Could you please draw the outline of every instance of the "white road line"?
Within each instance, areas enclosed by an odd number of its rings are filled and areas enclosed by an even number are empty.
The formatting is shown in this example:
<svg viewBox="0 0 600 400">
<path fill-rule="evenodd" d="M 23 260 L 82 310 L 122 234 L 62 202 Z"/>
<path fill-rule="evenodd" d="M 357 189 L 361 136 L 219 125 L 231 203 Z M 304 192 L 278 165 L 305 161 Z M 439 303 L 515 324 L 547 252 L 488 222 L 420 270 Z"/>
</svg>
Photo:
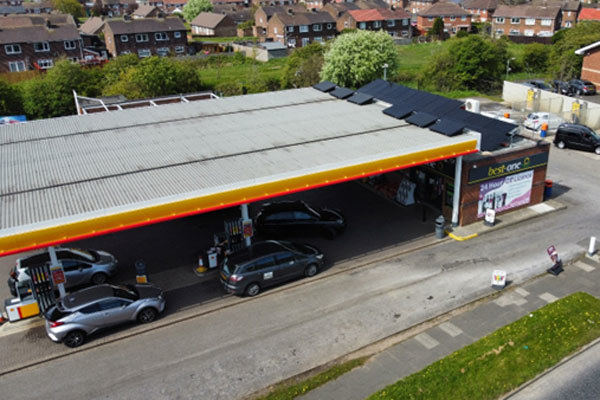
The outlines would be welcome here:
<svg viewBox="0 0 600 400">
<path fill-rule="evenodd" d="M 415 339 L 425 347 L 428 349 L 431 349 L 439 345 L 439 342 L 432 338 L 432 337 L 425 333 L 422 333 L 416 336 L 415 335 Z"/>
<path fill-rule="evenodd" d="M 551 303 L 556 301 L 557 300 L 559 298 L 547 292 L 540 295 L 539 294 L 539 298 L 540 298 L 548 303 Z"/>
<path fill-rule="evenodd" d="M 539 214 L 541 214 L 549 212 L 555 209 L 555 208 L 545 203 L 540 203 L 533 206 L 530 206 L 529 209 Z"/>
<path fill-rule="evenodd" d="M 515 289 L 515 292 L 524 297 L 527 297 L 530 293 L 526 290 L 522 288 L 519 288 Z"/>
<path fill-rule="evenodd" d="M 585 271 L 586 272 L 590 272 L 595 270 L 596 268 L 580 261 L 577 262 L 573 265 Z"/>
<path fill-rule="evenodd" d="M 439 325 L 439 328 L 445 332 L 452 337 L 455 337 L 463 333 L 463 332 L 460 328 L 453 324 L 449 322 L 446 322 Z"/>
</svg>

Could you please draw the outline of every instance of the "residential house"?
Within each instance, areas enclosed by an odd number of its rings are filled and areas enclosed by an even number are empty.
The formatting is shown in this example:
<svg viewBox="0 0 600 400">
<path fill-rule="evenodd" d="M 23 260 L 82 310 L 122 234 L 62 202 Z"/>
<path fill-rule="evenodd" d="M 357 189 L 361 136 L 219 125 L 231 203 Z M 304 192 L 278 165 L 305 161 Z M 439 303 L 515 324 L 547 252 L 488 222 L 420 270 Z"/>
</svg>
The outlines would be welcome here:
<svg viewBox="0 0 600 400">
<path fill-rule="evenodd" d="M 132 13 L 138 5 L 137 6 L 136 0 L 101 0 L 102 5 L 105 12 L 109 17 L 115 17 L 123 15 Z"/>
<path fill-rule="evenodd" d="M 486 22 L 490 20 L 498 4 L 498 0 L 465 0 L 462 4 L 462 6 L 466 11 L 472 15 L 472 22 Z"/>
<path fill-rule="evenodd" d="M 362 9 L 357 2 L 330 2 L 325 5 L 322 9 L 322 11 L 328 12 L 336 21 L 344 15 L 347 11 L 352 10 L 357 10 Z M 342 32 L 341 31 L 338 26 L 338 31 Z"/>
<path fill-rule="evenodd" d="M 600 21 L 600 9 L 590 8 L 582 8 L 578 16 L 578 21 Z"/>
<path fill-rule="evenodd" d="M 383 30 L 387 32 L 392 36 L 397 37 L 412 37 L 411 17 L 405 10 L 377 9 L 360 9 L 358 10 L 349 10 L 342 15 L 337 21 L 337 30 L 341 32 L 342 30 L 347 28 L 351 29 L 370 30 Z"/>
<path fill-rule="evenodd" d="M 214 7 L 214 5 L 233 5 L 239 8 L 249 6 L 250 2 L 250 0 L 210 0 Z"/>
<path fill-rule="evenodd" d="M 600 88 L 600 41 L 596 42 L 575 51 L 576 54 L 583 56 L 583 61 L 581 73 L 581 79 L 585 79 L 590 81 L 598 88 Z"/>
<path fill-rule="evenodd" d="M 169 17 L 165 18 L 156 18 L 125 20 L 105 20 L 104 33 L 106 46 L 110 54 L 114 57 L 124 54 L 136 53 L 141 58 L 153 55 L 165 56 L 171 53 L 182 55 L 187 53 L 187 40 L 186 29 L 183 23 L 179 17 Z"/>
<path fill-rule="evenodd" d="M 237 36 L 237 24 L 230 18 L 226 15 L 209 12 L 202 12 L 195 17 L 190 24 L 192 33 L 194 35 L 206 36 L 227 37 Z"/>
<path fill-rule="evenodd" d="M 46 1 L 42 2 L 23 2 L 22 4 L 27 14 L 50 14 L 54 9 L 53 5 L 51 1 Z"/>
<path fill-rule="evenodd" d="M 82 42 L 72 17 L 67 15 L 19 16 L 10 16 L 0 17 L 0 60 L 0 73 L 9 72 L 18 72 L 36 69 L 41 70 L 52 68 L 58 59 L 65 58 L 74 61 L 78 61 L 83 58 Z"/>
<path fill-rule="evenodd" d="M 268 22 L 267 37 L 274 41 L 278 41 L 289 47 L 302 47 L 314 42 L 322 42 L 334 38 L 337 33 L 336 28 L 336 23 L 333 17 L 327 12 L 309 12 L 295 13 L 292 11 L 283 13 L 275 13 Z"/>
<path fill-rule="evenodd" d="M 299 3 L 301 3 L 305 5 L 307 9 L 312 10 L 320 10 L 328 3 L 332 1 L 330 0 L 300 0 Z"/>
<path fill-rule="evenodd" d="M 187 4 L 188 0 L 163 0 L 162 10 L 169 14 L 183 13 L 183 7 Z"/>
<path fill-rule="evenodd" d="M 17 6 L 12 6 L 0 5 L 0 15 L 4 15 L 4 16 L 16 14 L 25 14 L 26 12 L 25 8 L 21 5 Z"/>
<path fill-rule="evenodd" d="M 408 3 L 407 7 L 407 11 L 412 14 L 417 14 L 421 12 L 426 10 L 436 3 L 437 3 L 438 0 L 409 0 Z"/>
<path fill-rule="evenodd" d="M 581 3 L 577 0 L 532 0 L 531 5 L 540 6 L 557 6 L 561 8 L 561 28 L 566 28 L 573 27 L 576 23 L 578 19 L 578 16 L 581 10 Z"/>
<path fill-rule="evenodd" d="M 255 11 L 254 18 L 255 19 L 254 36 L 262 37 L 266 36 L 268 27 L 268 23 L 271 17 L 276 13 L 284 13 L 288 12 L 295 13 L 301 13 L 307 11 L 304 5 L 298 4 L 297 5 L 279 6 L 264 6 L 260 7 Z"/>
<path fill-rule="evenodd" d="M 239 24 L 243 22 L 248 21 L 253 19 L 252 12 L 251 8 L 246 8 L 238 9 L 237 7 L 228 5 L 214 5 L 213 8 L 213 12 L 215 13 L 227 15 L 230 18 L 237 24 Z"/>
<path fill-rule="evenodd" d="M 417 20 L 417 28 L 423 35 L 432 28 L 434 23 L 437 18 L 442 18 L 444 25 L 444 32 L 451 34 L 455 34 L 460 30 L 471 31 L 471 14 L 456 4 L 449 2 L 439 2 L 436 3 L 426 10 L 418 13 Z"/>
<path fill-rule="evenodd" d="M 0 0 L 0 6 L 22 6 L 23 2 L 23 0 Z"/>
<path fill-rule="evenodd" d="M 139 5 L 137 9 L 132 13 L 131 17 L 135 19 L 146 18 L 154 18 L 160 16 L 158 15 L 164 13 L 161 9 L 155 6 L 145 5 Z"/>
<path fill-rule="evenodd" d="M 559 29 L 561 25 L 561 8 L 558 6 L 537 6 L 525 4 L 514 6 L 499 5 L 493 15 L 492 22 L 492 32 L 497 37 L 504 35 L 517 36 L 531 36 L 549 37 L 553 35 L 555 31 Z"/>
<path fill-rule="evenodd" d="M 271 6 L 286 6 L 293 5 L 297 4 L 297 1 L 293 0 L 250 0 L 251 5 L 260 7 Z"/>
<path fill-rule="evenodd" d="M 107 59 L 107 50 L 104 42 L 100 39 L 100 35 L 103 31 L 104 27 L 104 19 L 101 17 L 90 17 L 79 28 L 79 32 L 82 40 L 84 53 L 84 59 L 88 58 L 97 59 Z"/>
</svg>

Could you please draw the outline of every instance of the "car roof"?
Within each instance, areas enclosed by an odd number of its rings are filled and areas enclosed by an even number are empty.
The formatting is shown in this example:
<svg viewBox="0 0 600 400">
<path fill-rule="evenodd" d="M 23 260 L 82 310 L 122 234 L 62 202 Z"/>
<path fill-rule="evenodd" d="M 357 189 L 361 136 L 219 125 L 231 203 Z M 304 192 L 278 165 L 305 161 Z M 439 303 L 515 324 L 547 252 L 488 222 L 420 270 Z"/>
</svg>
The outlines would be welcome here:
<svg viewBox="0 0 600 400">
<path fill-rule="evenodd" d="M 263 210 L 274 211 L 279 211 L 279 210 L 283 211 L 288 210 L 304 209 L 309 205 L 305 202 L 300 200 L 293 201 L 284 201 L 268 203 L 263 204 Z"/>
<path fill-rule="evenodd" d="M 67 295 L 61 299 L 62 304 L 65 309 L 69 309 L 76 308 L 89 303 L 93 301 L 98 300 L 103 298 L 112 297 L 114 293 L 114 288 L 112 285 L 108 285 L 98 285 L 89 287 Z"/>
<path fill-rule="evenodd" d="M 228 258 L 231 264 L 244 264 L 251 261 L 266 255 L 277 253 L 288 249 L 283 246 L 281 242 L 271 240 L 267 241 L 257 242 L 248 247 L 236 251 L 229 255 Z"/>
</svg>

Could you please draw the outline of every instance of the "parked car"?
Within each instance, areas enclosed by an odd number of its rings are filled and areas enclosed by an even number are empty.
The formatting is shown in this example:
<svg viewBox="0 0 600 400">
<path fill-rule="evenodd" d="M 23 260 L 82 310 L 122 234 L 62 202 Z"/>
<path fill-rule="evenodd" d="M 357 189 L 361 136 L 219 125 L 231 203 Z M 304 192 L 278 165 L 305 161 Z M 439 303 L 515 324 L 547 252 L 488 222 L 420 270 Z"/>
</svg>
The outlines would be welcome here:
<svg viewBox="0 0 600 400">
<path fill-rule="evenodd" d="M 549 91 L 553 91 L 552 87 L 545 83 L 545 81 L 541 80 L 530 80 L 523 83 L 526 85 L 535 88 Z"/>
<path fill-rule="evenodd" d="M 76 347 L 83 344 L 87 336 L 99 330 L 120 324 L 129 321 L 137 321 L 141 323 L 148 323 L 154 321 L 159 313 L 164 312 L 165 302 L 163 291 L 159 288 L 150 284 L 118 286 L 104 284 L 86 288 L 67 295 L 46 311 L 45 316 L 46 332 L 50 339 L 56 342 L 62 342 L 69 347 Z"/>
<path fill-rule="evenodd" d="M 589 81 L 580 79 L 573 79 L 569 81 L 569 85 L 573 93 L 579 95 L 596 95 L 596 88 L 594 84 Z"/>
<path fill-rule="evenodd" d="M 584 150 L 593 151 L 600 156 L 600 135 L 590 128 L 581 124 L 565 123 L 560 125 L 554 139 L 554 143 L 558 148 L 563 149 L 567 147 Z"/>
<path fill-rule="evenodd" d="M 556 130 L 560 124 L 565 122 L 562 118 L 556 115 L 545 112 L 535 112 L 529 114 L 523 123 L 523 126 L 528 129 L 536 131 L 541 129 L 542 123 L 548 123 L 548 130 Z"/>
<path fill-rule="evenodd" d="M 303 201 L 281 201 L 283 202 L 269 203 L 264 204 L 255 219 L 254 225 L 258 235 L 265 237 L 273 237 L 297 235 L 308 235 L 321 234 L 333 239 L 346 228 L 346 222 L 344 217 L 340 211 L 328 208 L 320 208 L 312 206 Z"/>
<path fill-rule="evenodd" d="M 316 248 L 307 244 L 302 244 L 285 241 L 268 240 L 268 241 L 257 242 L 248 247 L 232 253 L 225 258 L 220 268 L 220 280 L 226 291 L 238 295 L 256 296 L 263 289 L 296 278 L 304 276 L 309 277 L 315 276 L 323 265 L 324 255 Z"/>
<path fill-rule="evenodd" d="M 115 274 L 117 269 L 117 261 L 114 256 L 104 251 L 57 247 L 56 250 L 57 259 L 61 262 L 65 273 L 65 288 L 72 288 L 80 285 L 92 283 L 99 284 L 105 283 L 107 279 Z M 28 274 L 28 268 L 32 266 L 42 266 L 50 263 L 50 257 L 48 251 L 44 251 L 30 256 L 17 259 L 15 267 L 11 269 L 8 284 L 12 295 L 17 296 L 16 282 L 32 279 Z"/>
<path fill-rule="evenodd" d="M 556 93 L 568 96 L 572 96 L 574 94 L 573 89 L 569 84 L 569 83 L 564 81 L 558 80 L 554 80 L 550 83 L 552 83 L 553 91 Z"/>
</svg>

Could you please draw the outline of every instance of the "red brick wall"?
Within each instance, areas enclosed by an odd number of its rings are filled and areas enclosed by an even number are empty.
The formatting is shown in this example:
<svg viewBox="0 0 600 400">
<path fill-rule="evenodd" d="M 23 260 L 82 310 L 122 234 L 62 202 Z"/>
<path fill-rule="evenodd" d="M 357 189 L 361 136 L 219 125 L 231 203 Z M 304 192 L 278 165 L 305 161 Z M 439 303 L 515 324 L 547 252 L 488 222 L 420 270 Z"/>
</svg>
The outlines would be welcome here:
<svg viewBox="0 0 600 400">
<path fill-rule="evenodd" d="M 444 26 L 444 30 L 445 28 L 449 34 L 452 34 L 452 28 L 456 28 L 456 31 L 460 30 L 461 28 L 469 30 L 471 29 L 471 17 L 467 15 L 466 20 L 462 20 L 462 16 L 457 16 L 453 22 L 450 17 L 443 17 Z M 418 16 L 417 21 L 417 28 L 423 33 L 431 29 L 436 19 L 434 16 L 431 20 L 427 17 Z"/>
<path fill-rule="evenodd" d="M 581 76 L 582 79 L 586 79 L 590 81 L 596 85 L 597 89 L 600 89 L 600 48 L 596 48 L 588 55 L 584 56 L 582 69 Z"/>
</svg>

